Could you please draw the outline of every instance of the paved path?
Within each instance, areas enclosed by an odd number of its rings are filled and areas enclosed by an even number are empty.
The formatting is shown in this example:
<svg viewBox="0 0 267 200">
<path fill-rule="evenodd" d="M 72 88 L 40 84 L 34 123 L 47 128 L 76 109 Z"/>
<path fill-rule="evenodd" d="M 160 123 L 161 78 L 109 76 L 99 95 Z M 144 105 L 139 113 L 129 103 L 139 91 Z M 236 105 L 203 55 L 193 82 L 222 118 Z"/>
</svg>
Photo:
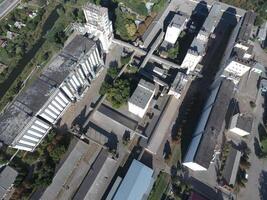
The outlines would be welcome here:
<svg viewBox="0 0 267 200">
<path fill-rule="evenodd" d="M 15 8 L 20 1 L 21 0 L 4 0 L 0 5 L 0 19 L 1 19 L 8 14 L 11 10 Z"/>
<path fill-rule="evenodd" d="M 254 47 L 255 59 L 260 63 L 265 66 L 267 65 L 267 53 L 261 48 L 260 44 L 256 41 L 253 43 Z"/>
<path fill-rule="evenodd" d="M 105 67 L 104 70 L 100 73 L 99 77 L 97 77 L 91 86 L 86 92 L 84 96 L 80 101 L 73 104 L 68 108 L 62 117 L 60 121 L 59 125 L 64 128 L 70 128 L 73 122 L 74 121 L 75 121 L 80 124 L 84 124 L 82 123 L 85 122 L 90 111 L 92 111 L 91 104 L 91 103 L 95 103 L 100 96 L 98 93 L 99 90 L 105 77 L 107 69 Z"/>
<path fill-rule="evenodd" d="M 180 65 L 177 64 L 162 58 L 156 55 L 153 55 L 153 52 L 155 51 L 155 47 L 154 50 L 154 51 L 150 51 L 151 56 L 146 56 L 146 59 L 149 59 L 146 62 L 150 59 L 154 61 L 169 67 L 176 68 L 180 68 Z M 118 45 L 121 46 L 128 48 L 135 51 L 137 53 L 142 55 L 146 55 L 148 54 L 147 51 L 144 50 L 131 44 L 117 39 L 113 39 L 113 43 Z M 158 43 L 157 47 L 159 45 Z"/>
<path fill-rule="evenodd" d="M 263 171 L 267 172 L 267 159 L 259 159 L 255 154 L 255 146 L 254 148 L 255 139 L 256 137 L 259 141 L 258 124 L 263 122 L 262 121 L 262 117 L 263 109 L 262 104 L 264 103 L 264 99 L 259 92 L 256 104 L 257 106 L 254 110 L 254 120 L 252 132 L 248 139 L 247 144 L 251 151 L 250 158 L 251 167 L 250 168 L 247 172 L 248 176 L 248 181 L 245 188 L 242 188 L 238 194 L 236 199 L 241 200 L 262 200 L 267 199 L 267 196 L 263 199 L 260 198 L 260 194 L 259 189 L 260 191 L 261 186 L 259 182 L 259 179 L 262 172 Z"/>
</svg>

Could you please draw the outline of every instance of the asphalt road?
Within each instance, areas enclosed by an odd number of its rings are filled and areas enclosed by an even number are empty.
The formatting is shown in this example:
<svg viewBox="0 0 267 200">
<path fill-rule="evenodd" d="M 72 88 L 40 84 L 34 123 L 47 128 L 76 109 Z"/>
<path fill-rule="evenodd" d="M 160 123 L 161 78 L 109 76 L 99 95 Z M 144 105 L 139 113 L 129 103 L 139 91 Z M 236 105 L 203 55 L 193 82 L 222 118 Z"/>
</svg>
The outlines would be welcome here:
<svg viewBox="0 0 267 200">
<path fill-rule="evenodd" d="M 259 140 L 258 124 L 263 122 L 262 121 L 262 116 L 263 110 L 264 108 L 262 106 L 264 102 L 264 100 L 260 93 L 259 92 L 258 97 L 256 103 L 256 107 L 253 112 L 254 116 L 254 120 L 253 127 L 251 134 L 248 138 L 247 144 L 251 151 L 250 157 L 249 160 L 251 164 L 251 168 L 247 171 L 248 177 L 248 181 L 245 188 L 242 188 L 238 194 L 236 199 L 241 200 L 263 200 L 267 199 L 267 195 L 266 192 L 263 194 L 262 192 L 264 189 L 264 184 L 260 183 L 261 178 L 260 180 L 261 175 L 263 172 L 267 173 L 267 160 L 265 159 L 260 159 L 256 156 L 255 141 L 256 139 Z M 264 196 L 260 197 L 262 193 Z M 264 181 L 267 182 L 267 180 Z"/>
<path fill-rule="evenodd" d="M 13 9 L 15 8 L 20 1 L 21 0 L 4 0 L 0 5 L 0 19 L 1 19 Z"/>
</svg>

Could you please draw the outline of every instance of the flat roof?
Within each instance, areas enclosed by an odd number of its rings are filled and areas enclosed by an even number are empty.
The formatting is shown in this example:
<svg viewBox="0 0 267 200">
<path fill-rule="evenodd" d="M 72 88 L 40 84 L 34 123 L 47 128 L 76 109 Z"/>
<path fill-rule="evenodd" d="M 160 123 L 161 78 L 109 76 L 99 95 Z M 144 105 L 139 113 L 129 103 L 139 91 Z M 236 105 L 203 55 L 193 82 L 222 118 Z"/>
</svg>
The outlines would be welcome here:
<svg viewBox="0 0 267 200">
<path fill-rule="evenodd" d="M 0 173 L 0 197 L 3 197 L 6 193 L 7 191 L 12 185 L 15 181 L 18 174 L 18 172 L 9 166 L 6 166 Z"/>
<path fill-rule="evenodd" d="M 246 131 L 247 132 L 249 132 L 250 133 L 252 129 L 253 121 L 253 120 L 252 116 L 251 116 L 247 114 L 238 114 L 237 120 L 236 123 L 236 127 Z"/>
<path fill-rule="evenodd" d="M 48 66 L 42 73 L 43 76 L 47 77 L 48 80 L 53 81 L 59 86 L 70 73 L 74 68 L 76 62 L 74 61 L 61 56 L 62 55 L 58 55 L 54 58 L 53 58 Z"/>
<path fill-rule="evenodd" d="M 187 18 L 185 15 L 179 14 L 175 14 L 172 20 L 170 25 L 175 27 L 179 28 L 186 22 Z"/>
<path fill-rule="evenodd" d="M 102 149 L 88 172 L 86 176 L 83 180 L 79 188 L 73 198 L 73 200 L 79 200 L 84 199 L 87 194 L 88 191 L 93 184 L 97 176 L 103 165 L 108 157 L 108 153 L 107 150 Z"/>
<path fill-rule="evenodd" d="M 96 45 L 96 43 L 92 40 L 86 37 L 87 36 L 79 35 L 75 35 L 75 37 L 67 44 L 66 45 L 62 51 L 61 50 L 61 55 L 63 56 L 67 56 L 74 59 L 78 59 L 83 55 L 90 51 L 92 48 L 92 47 Z"/>
<path fill-rule="evenodd" d="M 22 104 L 16 101 L 14 101 L 5 111 L 5 112 L 0 115 L 0 141 L 3 141 L 5 144 L 10 145 L 16 137 L 23 129 L 33 118 L 32 111 Z"/>
<path fill-rule="evenodd" d="M 172 87 L 176 92 L 181 93 L 185 87 L 188 80 L 187 75 L 181 72 L 178 72 L 172 84 Z"/>
<path fill-rule="evenodd" d="M 57 85 L 56 83 L 45 76 L 42 75 L 38 78 L 37 78 L 30 87 L 21 93 L 20 93 L 16 99 L 18 101 L 23 104 L 29 108 L 33 111 L 33 114 L 36 114 L 43 106 L 50 97 L 51 94 L 57 89 Z"/>
<path fill-rule="evenodd" d="M 132 129 L 130 130 L 135 130 L 138 124 L 138 122 L 132 119 L 127 116 L 126 116 L 119 112 L 104 104 L 101 104 L 97 111 L 98 111 L 104 115 L 117 122 L 128 128 Z"/>
<path fill-rule="evenodd" d="M 190 144 L 183 162 L 185 163 L 189 162 L 193 162 L 198 164 L 208 169 L 213 156 L 216 149 L 220 150 L 221 146 L 223 133 L 224 130 L 225 118 L 229 105 L 234 93 L 234 89 L 235 85 L 232 81 L 227 79 L 223 79 L 219 84 L 219 85 L 212 89 L 209 97 L 206 102 L 196 128 L 193 134 L 193 137 Z"/>
<path fill-rule="evenodd" d="M 144 80 L 145 79 L 141 79 L 136 89 L 132 95 L 128 102 L 129 102 L 139 107 L 144 109 L 149 102 L 153 94 L 155 89 L 155 85 L 149 82 Z"/>
<path fill-rule="evenodd" d="M 147 194 L 150 190 L 152 186 L 153 178 L 152 179 L 153 171 L 153 170 L 140 162 L 134 159 L 129 169 L 113 199 L 114 200 L 141 200 L 145 194 Z"/>
<path fill-rule="evenodd" d="M 236 180 L 237 172 L 238 172 L 241 155 L 241 152 L 237 150 L 232 147 L 231 146 L 229 153 L 229 154 L 227 158 L 223 172 L 223 177 L 229 186 L 230 185 L 234 185 Z"/>
<path fill-rule="evenodd" d="M 196 54 L 198 55 L 204 53 L 204 52 L 206 48 L 206 47 L 205 43 L 196 37 L 195 37 L 191 44 L 190 49 L 189 47 L 189 52 L 192 54 Z"/>
<path fill-rule="evenodd" d="M 202 30 L 208 33 L 209 33 L 213 32 L 213 28 L 215 28 L 216 24 L 218 24 L 219 21 L 222 13 L 221 11 L 221 7 L 220 3 L 215 2 L 212 6 L 208 15 L 201 29 Z"/>
<path fill-rule="evenodd" d="M 76 62 L 74 58 L 77 60 L 79 56 L 89 51 L 95 44 L 95 42 L 88 38 L 84 36 L 80 35 L 75 35 L 57 56 L 54 57 L 39 77 L 17 96 L 13 103 L 0 115 L 0 140 L 9 145 L 12 143 L 15 138 L 23 129 L 33 118 L 42 108 L 46 103 L 52 94 L 57 90 L 59 86 L 71 72 L 75 68 Z"/>
<path fill-rule="evenodd" d="M 243 20 L 240 30 L 238 34 L 237 39 L 238 42 L 241 41 L 247 42 L 249 39 L 251 34 L 252 28 L 253 28 L 256 17 L 256 13 L 255 13 L 252 11 L 247 11 L 244 16 L 243 19 Z"/>
<path fill-rule="evenodd" d="M 196 153 L 194 159 L 195 161 L 206 168 L 208 168 L 213 157 L 216 146 L 221 144 L 218 144 L 218 139 L 222 136 L 224 127 L 223 127 L 225 119 L 226 114 L 231 100 L 232 99 L 235 85 L 232 81 L 226 79 L 224 80 L 223 80 L 219 87 L 220 87 L 215 100 L 212 106 L 212 108 L 209 114 L 208 120 L 205 126 L 205 128 Z"/>
</svg>

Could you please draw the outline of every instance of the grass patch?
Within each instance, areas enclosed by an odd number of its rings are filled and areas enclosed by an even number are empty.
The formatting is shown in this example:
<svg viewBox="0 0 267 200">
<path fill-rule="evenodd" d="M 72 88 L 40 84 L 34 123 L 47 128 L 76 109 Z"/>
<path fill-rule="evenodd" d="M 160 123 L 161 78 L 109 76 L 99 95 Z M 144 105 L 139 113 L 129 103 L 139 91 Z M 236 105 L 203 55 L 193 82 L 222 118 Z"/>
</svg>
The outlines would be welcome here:
<svg viewBox="0 0 267 200">
<path fill-rule="evenodd" d="M 170 175 L 166 173 L 162 172 L 161 171 L 157 178 L 153 186 L 153 188 L 148 198 L 148 200 L 160 200 L 163 195 L 167 189 L 170 181 Z"/>
<path fill-rule="evenodd" d="M 177 142 L 173 143 L 171 146 L 172 152 L 171 163 L 170 161 L 171 166 L 177 166 L 178 162 L 179 164 L 181 160 L 181 147 L 180 143 L 175 143 Z"/>
<path fill-rule="evenodd" d="M 29 199 L 30 195 L 40 187 L 45 187 L 49 185 L 52 181 L 55 171 L 56 166 L 60 160 L 66 152 L 72 139 L 72 135 L 68 133 L 68 135 L 56 132 L 53 130 L 51 130 L 34 152 L 30 152 L 20 151 L 14 158 L 9 165 L 16 169 L 19 173 L 16 179 L 15 184 L 14 192 L 11 199 Z M 13 152 L 13 150 L 9 150 L 9 154 Z"/>
</svg>

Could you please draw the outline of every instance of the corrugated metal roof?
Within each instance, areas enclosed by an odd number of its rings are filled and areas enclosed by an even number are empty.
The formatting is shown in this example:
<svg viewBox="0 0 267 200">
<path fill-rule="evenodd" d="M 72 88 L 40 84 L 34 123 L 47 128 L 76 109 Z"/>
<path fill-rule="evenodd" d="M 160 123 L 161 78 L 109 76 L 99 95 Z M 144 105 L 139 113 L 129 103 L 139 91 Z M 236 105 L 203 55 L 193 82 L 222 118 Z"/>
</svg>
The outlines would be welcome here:
<svg viewBox="0 0 267 200">
<path fill-rule="evenodd" d="M 153 170 L 140 162 L 134 159 L 129 169 L 120 186 L 113 200 L 142 200 L 144 194 L 148 193 L 151 187 L 152 182 L 153 178 L 152 179 Z"/>
</svg>

